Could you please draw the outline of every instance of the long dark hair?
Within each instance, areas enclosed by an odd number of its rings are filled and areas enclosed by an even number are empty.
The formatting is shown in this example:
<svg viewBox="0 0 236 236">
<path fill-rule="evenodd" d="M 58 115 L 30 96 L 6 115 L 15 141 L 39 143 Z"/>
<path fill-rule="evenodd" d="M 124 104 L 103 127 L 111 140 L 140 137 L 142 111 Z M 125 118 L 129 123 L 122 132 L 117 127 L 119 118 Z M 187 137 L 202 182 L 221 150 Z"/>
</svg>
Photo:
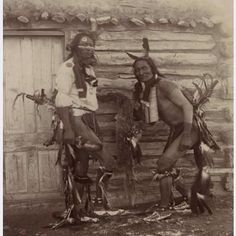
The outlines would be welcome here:
<svg viewBox="0 0 236 236">
<path fill-rule="evenodd" d="M 87 92 L 87 88 L 85 83 L 86 73 L 83 58 L 80 57 L 75 53 L 78 45 L 83 37 L 88 37 L 93 41 L 94 47 L 95 45 L 95 39 L 96 41 L 95 34 L 92 32 L 81 32 L 76 35 L 70 44 L 68 44 L 66 49 L 70 51 L 70 53 L 67 59 L 67 60 L 73 57 L 74 67 L 73 65 L 73 70 L 75 77 L 75 83 L 78 90 L 79 88 L 79 96 L 82 97 L 86 97 Z M 95 63 L 97 61 L 93 54 L 93 59 Z"/>
<path fill-rule="evenodd" d="M 136 59 L 132 66 L 135 76 L 138 81 L 135 85 L 134 90 L 134 98 L 137 102 L 140 98 L 140 95 L 143 91 L 143 99 L 144 101 L 148 101 L 148 99 L 150 92 L 151 87 L 153 87 L 161 78 L 165 78 L 165 76 L 161 73 L 159 71 L 152 58 L 150 57 L 144 56 Z M 144 92 L 141 83 L 141 82 L 137 76 L 135 70 L 135 66 L 138 61 L 146 61 L 150 67 L 153 74 L 153 78 L 146 82 L 145 83 L 146 86 Z"/>
</svg>

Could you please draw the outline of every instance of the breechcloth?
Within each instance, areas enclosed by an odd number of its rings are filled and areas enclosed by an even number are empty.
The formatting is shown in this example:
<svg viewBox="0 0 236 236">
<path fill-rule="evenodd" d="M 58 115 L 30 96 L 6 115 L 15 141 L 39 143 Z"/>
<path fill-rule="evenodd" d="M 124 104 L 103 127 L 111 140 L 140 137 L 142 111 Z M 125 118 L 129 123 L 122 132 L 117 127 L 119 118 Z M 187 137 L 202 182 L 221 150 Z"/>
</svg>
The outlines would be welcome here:
<svg viewBox="0 0 236 236">
<path fill-rule="evenodd" d="M 171 128 L 170 134 L 166 145 L 164 149 L 164 151 L 160 158 L 157 162 L 157 170 L 159 173 L 163 173 L 167 171 L 171 171 L 178 159 L 185 155 L 185 154 L 187 150 L 181 151 L 179 150 L 179 146 L 181 141 L 183 129 L 183 123 L 179 125 Z M 190 137 L 192 145 L 192 147 L 198 143 L 199 143 L 199 136 L 198 129 L 194 121 L 189 139 Z"/>
</svg>

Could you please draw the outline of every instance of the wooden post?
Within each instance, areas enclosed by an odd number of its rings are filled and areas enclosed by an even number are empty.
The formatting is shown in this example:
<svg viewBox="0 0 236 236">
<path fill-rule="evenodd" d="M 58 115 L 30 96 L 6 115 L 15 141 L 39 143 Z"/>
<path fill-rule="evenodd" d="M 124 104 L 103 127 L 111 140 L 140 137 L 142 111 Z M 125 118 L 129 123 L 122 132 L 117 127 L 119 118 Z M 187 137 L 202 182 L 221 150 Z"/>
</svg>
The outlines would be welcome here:
<svg viewBox="0 0 236 236">
<path fill-rule="evenodd" d="M 91 31 L 94 32 L 96 32 L 97 28 L 97 22 L 95 18 L 90 18 L 91 27 Z"/>
</svg>

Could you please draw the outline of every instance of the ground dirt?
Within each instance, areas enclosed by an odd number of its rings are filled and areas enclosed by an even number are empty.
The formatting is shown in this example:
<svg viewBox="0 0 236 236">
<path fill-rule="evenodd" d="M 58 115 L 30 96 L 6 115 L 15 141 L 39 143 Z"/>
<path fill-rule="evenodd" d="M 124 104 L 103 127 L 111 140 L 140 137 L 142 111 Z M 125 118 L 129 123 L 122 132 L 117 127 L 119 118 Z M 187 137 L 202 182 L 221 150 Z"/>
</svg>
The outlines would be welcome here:
<svg viewBox="0 0 236 236">
<path fill-rule="evenodd" d="M 143 219 L 146 215 L 115 216 L 102 218 L 99 223 L 84 223 L 79 225 L 69 226 L 53 230 L 43 227 L 55 221 L 52 217 L 52 211 L 63 209 L 63 204 L 59 207 L 53 204 L 27 207 L 23 207 L 15 206 L 10 208 L 5 206 L 4 213 L 4 236 L 19 236 L 23 235 L 32 236 L 72 236 L 76 235 L 85 236 L 89 236 L 94 235 L 99 236 L 103 235 L 112 236 L 134 235 L 135 236 L 178 236 L 207 235 L 214 236 L 233 235 L 233 201 L 232 194 L 228 194 L 222 197 L 219 196 L 215 197 L 214 204 L 214 213 L 212 216 L 205 213 L 201 216 L 193 216 L 190 212 L 182 213 L 172 212 L 172 216 L 168 219 L 153 223 L 146 223 Z M 148 204 L 144 206 L 137 206 L 136 209 L 140 209 L 151 206 Z"/>
</svg>

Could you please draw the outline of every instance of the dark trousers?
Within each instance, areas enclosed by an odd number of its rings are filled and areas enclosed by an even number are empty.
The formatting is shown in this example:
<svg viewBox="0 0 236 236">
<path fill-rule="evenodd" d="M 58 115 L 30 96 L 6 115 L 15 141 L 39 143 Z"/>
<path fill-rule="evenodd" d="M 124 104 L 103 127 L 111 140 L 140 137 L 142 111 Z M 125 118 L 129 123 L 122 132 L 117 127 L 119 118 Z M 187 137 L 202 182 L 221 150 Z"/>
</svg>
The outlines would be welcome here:
<svg viewBox="0 0 236 236">
<path fill-rule="evenodd" d="M 76 171 L 77 175 L 83 175 L 87 174 L 88 169 L 89 155 L 93 156 L 92 157 L 97 159 L 102 167 L 109 171 L 113 171 L 116 167 L 116 163 L 114 158 L 113 158 L 111 153 L 103 146 L 101 141 L 91 128 L 86 125 L 83 121 L 81 116 L 76 116 L 75 118 L 74 116 L 74 121 L 76 136 L 80 136 L 87 141 L 92 144 L 96 144 L 101 147 L 99 150 L 88 150 L 82 149 L 78 150 L 77 154 L 78 160 L 79 161 L 76 167 Z"/>
<path fill-rule="evenodd" d="M 77 137 L 80 136 L 84 139 L 91 144 L 95 144 L 100 148 L 95 150 L 78 149 L 76 154 L 77 158 L 77 160 L 75 170 L 75 174 L 79 176 L 86 176 L 88 171 L 89 165 L 89 156 L 91 156 L 99 161 L 101 167 L 108 171 L 112 171 L 116 168 L 116 164 L 115 160 L 109 151 L 103 146 L 101 141 L 100 139 L 90 127 L 83 121 L 82 117 L 78 116 L 74 118 L 75 132 Z M 103 175 L 103 173 L 99 170 L 97 171 L 96 186 L 96 197 L 98 198 L 102 198 L 102 192 L 100 187 L 99 184 L 100 179 Z M 109 178 L 104 179 L 104 183 L 107 189 Z M 82 185 L 81 187 L 78 183 L 78 189 L 82 189 Z M 81 196 L 83 195 L 83 191 L 79 191 L 81 192 Z"/>
</svg>

